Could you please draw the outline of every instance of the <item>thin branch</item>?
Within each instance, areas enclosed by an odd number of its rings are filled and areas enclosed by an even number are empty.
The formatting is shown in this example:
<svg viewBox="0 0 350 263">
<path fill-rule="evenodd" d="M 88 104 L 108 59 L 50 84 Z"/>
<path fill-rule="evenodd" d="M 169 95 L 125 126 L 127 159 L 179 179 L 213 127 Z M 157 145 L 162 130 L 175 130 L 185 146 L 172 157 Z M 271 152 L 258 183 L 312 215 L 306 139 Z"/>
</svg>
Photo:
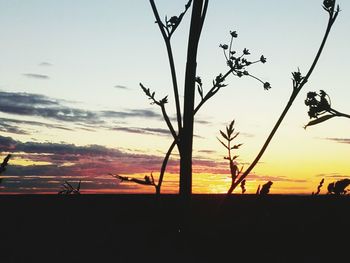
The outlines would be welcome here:
<svg viewBox="0 0 350 263">
<path fill-rule="evenodd" d="M 182 128 L 181 112 L 180 105 L 178 88 L 176 72 L 175 66 L 172 49 L 171 47 L 170 38 L 172 33 L 171 32 L 167 34 L 165 30 L 164 29 L 164 25 L 160 19 L 158 11 L 156 6 L 154 0 L 150 0 L 150 3 L 159 28 L 163 37 L 166 46 L 168 57 L 170 67 L 173 86 L 174 96 L 175 101 L 177 118 L 178 125 L 178 129 L 179 133 Z"/>
<path fill-rule="evenodd" d="M 231 194 L 236 187 L 248 176 L 251 171 L 259 161 L 264 153 L 273 137 L 280 125 L 287 113 L 294 101 L 300 91 L 307 82 L 313 71 L 318 61 L 323 50 L 333 24 L 337 16 L 338 10 L 334 15 L 330 15 L 327 27 L 322 41 L 318 51 L 312 64 L 307 74 L 300 83 L 298 87 L 294 88 L 291 96 L 285 108 L 276 123 L 268 137 L 263 146 L 258 154 L 255 159 L 244 173 L 239 178 L 234 185 L 232 185 L 227 193 L 227 195 Z"/>
</svg>

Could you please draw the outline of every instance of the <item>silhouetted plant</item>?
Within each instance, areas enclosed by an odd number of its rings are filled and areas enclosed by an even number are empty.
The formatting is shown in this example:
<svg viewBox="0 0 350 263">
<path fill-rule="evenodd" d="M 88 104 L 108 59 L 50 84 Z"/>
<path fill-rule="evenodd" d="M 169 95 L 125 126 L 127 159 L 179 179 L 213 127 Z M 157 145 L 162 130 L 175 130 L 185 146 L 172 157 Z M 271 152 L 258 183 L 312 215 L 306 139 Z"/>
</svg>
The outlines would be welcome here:
<svg viewBox="0 0 350 263">
<path fill-rule="evenodd" d="M 239 169 L 235 160 L 240 156 L 236 155 L 233 155 L 232 150 L 238 150 L 242 144 L 232 144 L 232 142 L 239 134 L 239 132 L 234 133 L 235 128 L 233 128 L 235 121 L 233 120 L 226 128 L 225 132 L 224 132 L 220 130 L 221 135 L 225 141 L 226 142 L 224 142 L 218 138 L 217 138 L 220 143 L 225 147 L 228 152 L 227 156 L 223 158 L 229 162 L 229 164 L 231 176 L 231 185 L 233 185 L 240 174 L 243 168 Z M 245 185 L 245 181 L 243 182 L 243 180 L 241 184 L 242 192 L 243 194 L 245 191 L 244 185 Z"/>
<path fill-rule="evenodd" d="M 144 176 L 144 179 L 140 179 L 132 177 L 123 176 L 116 174 L 114 174 L 110 173 L 111 176 L 120 180 L 120 182 L 125 182 L 123 181 L 129 182 L 133 182 L 138 184 L 145 185 L 154 186 L 157 192 L 157 183 L 156 185 L 152 172 L 150 176 Z"/>
<path fill-rule="evenodd" d="M 80 194 L 81 182 L 81 180 L 80 180 L 76 188 L 71 185 L 72 184 L 67 181 L 65 181 L 64 184 L 61 185 L 62 188 L 63 189 L 58 192 L 59 195 L 75 195 Z"/>
<path fill-rule="evenodd" d="M 293 85 L 292 93 L 284 109 L 265 142 L 258 154 L 254 160 L 247 169 L 236 181 L 230 188 L 227 194 L 231 194 L 236 187 L 247 177 L 259 161 L 263 155 L 268 146 L 279 127 L 290 108 L 295 100 L 297 96 L 304 86 L 308 81 L 315 68 L 323 50 L 333 25 L 340 11 L 339 5 L 336 6 L 336 0 L 324 0 L 323 3 L 323 9 L 328 13 L 329 17 L 328 22 L 324 36 L 320 46 L 311 66 L 307 72 L 306 75 L 302 75 L 299 69 L 292 73 L 292 87 Z"/>
<path fill-rule="evenodd" d="M 243 195 L 246 191 L 245 185 L 246 181 L 247 180 L 243 180 L 240 185 L 242 192 Z"/>
<path fill-rule="evenodd" d="M 246 57 L 250 55 L 250 51 L 246 47 L 238 57 L 232 47 L 233 41 L 238 35 L 236 31 L 230 31 L 231 40 L 229 45 L 221 44 L 229 70 L 224 74 L 220 73 L 213 79 L 212 86 L 205 94 L 201 78 L 196 75 L 196 63 L 197 49 L 206 13 L 209 0 L 194 0 L 193 4 L 189 38 L 187 60 L 185 76 L 184 99 L 184 107 L 183 116 L 181 113 L 176 71 L 171 44 L 171 37 L 179 25 L 184 15 L 191 5 L 192 1 L 188 1 L 183 12 L 178 16 L 173 16 L 169 20 L 165 16 L 165 22 L 161 21 L 154 0 L 150 0 L 150 2 L 156 21 L 164 40 L 168 55 L 173 85 L 177 122 L 177 132 L 172 124 L 166 112 L 165 105 L 168 101 L 167 96 L 159 101 L 155 97 L 155 93 L 140 83 L 141 88 L 153 104 L 160 106 L 165 121 L 174 139 L 167 152 L 163 161 L 157 186 L 157 192 L 159 195 L 166 167 L 170 156 L 175 146 L 177 146 L 180 156 L 180 196 L 189 197 L 192 191 L 192 157 L 193 127 L 194 117 L 203 104 L 216 94 L 222 88 L 227 85 L 223 83 L 230 74 L 240 77 L 247 76 L 251 77 L 263 83 L 264 89 L 270 89 L 270 84 L 251 74 L 246 69 L 251 65 L 257 63 L 265 63 L 266 59 L 263 55 L 257 61 L 249 61 Z M 196 107 L 194 104 L 195 91 L 196 87 L 201 100 Z"/>
<path fill-rule="evenodd" d="M 193 2 L 189 0 L 185 6 L 185 10 L 178 16 L 172 16 L 169 20 L 166 15 L 164 22 L 161 20 L 156 6 L 154 0 L 149 0 L 158 26 L 164 40 L 168 56 L 173 87 L 176 111 L 177 127 L 177 131 L 173 126 L 166 112 L 165 105 L 168 101 L 167 96 L 160 100 L 155 99 L 155 93 L 140 83 L 142 89 L 153 104 L 160 106 L 165 121 L 174 139 L 167 152 L 163 161 L 157 185 L 157 193 L 159 194 L 168 160 L 175 146 L 177 146 L 180 157 L 180 196 L 188 199 L 192 192 L 192 154 L 194 117 L 203 104 L 225 86 L 224 82 L 228 75 L 232 74 L 239 77 L 247 76 L 255 79 L 263 84 L 263 88 L 267 90 L 271 88 L 270 83 L 264 81 L 249 72 L 247 68 L 253 64 L 260 62 L 265 64 L 266 58 L 262 55 L 259 60 L 252 61 L 246 58 L 251 54 L 246 47 L 239 56 L 232 48 L 233 39 L 238 37 L 237 31 L 230 31 L 231 40 L 229 44 L 221 44 L 220 47 L 223 51 L 227 65 L 229 69 L 225 74 L 219 73 L 213 81 L 213 85 L 205 95 L 204 93 L 202 80 L 196 75 L 197 61 L 197 53 L 199 41 L 207 10 L 209 0 L 194 0 L 192 10 L 185 75 L 184 96 L 184 107 L 183 114 L 181 114 L 180 106 L 179 91 L 177 81 L 177 77 L 171 43 L 171 38 L 181 22 L 183 17 Z M 322 2 L 324 10 L 328 13 L 329 17 L 328 23 L 324 37 L 312 64 L 305 76 L 299 70 L 292 73 L 293 88 L 292 93 L 288 102 L 257 156 L 245 172 L 240 175 L 230 187 L 227 194 L 231 194 L 236 187 L 244 180 L 259 161 L 297 96 L 303 87 L 308 81 L 319 59 L 331 29 L 340 11 L 339 6 L 336 7 L 336 0 L 326 0 Z M 196 87 L 201 99 L 197 106 L 194 105 Z"/>
<path fill-rule="evenodd" d="M 345 195 L 347 192 L 346 188 L 350 185 L 350 179 L 343 179 L 338 181 L 330 183 L 327 188 L 328 192 L 328 194 L 341 195 Z"/>
<path fill-rule="evenodd" d="M 0 176 L 5 170 L 6 172 L 6 168 L 8 164 L 10 157 L 11 159 L 11 154 L 8 154 L 3 160 L 1 164 L 0 165 Z M 0 177 L 0 185 L 1 183 L 3 179 L 3 178 Z"/>
<path fill-rule="evenodd" d="M 324 179 L 322 179 L 319 184 L 317 188 L 317 191 L 316 192 L 312 192 L 312 195 L 318 195 L 319 194 L 324 182 Z"/>
<path fill-rule="evenodd" d="M 309 92 L 307 93 L 307 97 L 305 101 L 305 105 L 310 107 L 309 108 L 308 114 L 310 118 L 310 119 L 314 119 L 308 123 L 304 128 L 321 123 L 334 117 L 343 117 L 350 118 L 350 115 L 342 113 L 338 111 L 333 109 L 331 105 L 331 100 L 329 96 L 325 91 L 321 90 L 320 91 L 319 93 L 315 92 Z"/>
<path fill-rule="evenodd" d="M 256 193 L 258 195 L 268 195 L 271 187 L 273 183 L 272 181 L 268 181 L 268 182 L 264 184 L 261 188 L 260 190 L 260 184 Z"/>
</svg>

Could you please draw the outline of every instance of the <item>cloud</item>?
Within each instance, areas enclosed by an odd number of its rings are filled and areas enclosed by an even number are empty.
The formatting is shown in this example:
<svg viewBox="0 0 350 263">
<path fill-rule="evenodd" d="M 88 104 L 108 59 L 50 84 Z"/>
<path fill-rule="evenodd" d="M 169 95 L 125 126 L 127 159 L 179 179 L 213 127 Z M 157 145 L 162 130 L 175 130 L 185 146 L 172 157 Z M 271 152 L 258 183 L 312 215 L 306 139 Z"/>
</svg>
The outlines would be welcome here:
<svg viewBox="0 0 350 263">
<path fill-rule="evenodd" d="M 307 182 L 307 180 L 301 179 L 292 179 L 288 178 L 285 176 L 272 176 L 264 175 L 250 174 L 247 176 L 247 180 L 251 180 L 251 179 L 255 180 L 264 181 L 281 182 L 290 182 L 299 183 L 303 183 Z"/>
<path fill-rule="evenodd" d="M 161 115 L 151 110 L 143 109 L 134 109 L 122 111 L 94 111 L 74 108 L 63 105 L 64 101 L 53 99 L 43 95 L 27 93 L 16 93 L 0 91 L 0 112 L 24 116 L 43 117 L 41 118 L 52 119 L 58 121 L 68 122 L 78 124 L 83 124 L 93 125 L 106 123 L 106 119 L 147 118 L 160 119 Z"/>
<path fill-rule="evenodd" d="M 0 120 L 0 131 L 8 133 L 10 133 L 22 135 L 26 135 L 30 134 L 28 132 L 17 127 L 2 121 L 1 117 Z"/>
<path fill-rule="evenodd" d="M 48 66 L 52 66 L 54 65 L 48 62 L 42 62 L 38 64 L 40 65 L 38 66 L 43 66 L 46 67 L 44 66 L 50 67 Z"/>
<path fill-rule="evenodd" d="M 326 140 L 332 141 L 334 142 L 346 144 L 350 144 L 350 138 L 323 138 Z"/>
<path fill-rule="evenodd" d="M 123 85 L 115 85 L 114 88 L 126 90 L 129 89 L 129 88 Z"/>
<path fill-rule="evenodd" d="M 317 177 L 328 178 L 340 179 L 343 178 L 350 178 L 350 175 L 347 175 L 341 174 L 337 172 L 332 172 L 330 173 L 323 173 L 314 175 Z"/>
<path fill-rule="evenodd" d="M 217 152 L 213 150 L 199 150 L 198 153 L 213 154 Z"/>
<path fill-rule="evenodd" d="M 128 111 L 101 111 L 101 115 L 104 117 L 111 118 L 128 118 L 132 117 L 145 118 L 151 118 L 158 119 L 162 118 L 162 115 L 151 110 L 141 109 L 132 109 Z"/>
<path fill-rule="evenodd" d="M 154 128 L 145 128 L 127 127 L 113 127 L 112 130 L 128 132 L 128 133 L 143 134 L 155 135 L 166 136 L 171 136 L 171 134 L 168 129 Z"/>
<path fill-rule="evenodd" d="M 25 73 L 21 75 L 25 76 L 29 78 L 42 79 L 47 79 L 51 78 L 47 75 L 38 74 L 30 73 Z"/>
<path fill-rule="evenodd" d="M 44 123 L 45 122 L 30 121 L 14 119 L 4 118 L 0 118 L 0 130 L 9 133 L 19 134 L 26 135 L 31 133 L 27 130 L 20 129 L 18 126 L 28 125 L 33 126 L 43 127 L 71 131 L 73 130 L 71 129 L 61 125 L 52 124 Z"/>
</svg>

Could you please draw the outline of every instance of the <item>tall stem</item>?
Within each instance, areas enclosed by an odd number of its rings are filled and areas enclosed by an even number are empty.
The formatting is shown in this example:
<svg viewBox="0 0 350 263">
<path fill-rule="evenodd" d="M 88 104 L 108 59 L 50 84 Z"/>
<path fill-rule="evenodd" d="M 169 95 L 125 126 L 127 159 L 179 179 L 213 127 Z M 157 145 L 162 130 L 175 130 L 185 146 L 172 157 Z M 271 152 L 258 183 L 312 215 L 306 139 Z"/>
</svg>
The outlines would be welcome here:
<svg viewBox="0 0 350 263">
<path fill-rule="evenodd" d="M 192 192 L 192 160 L 193 138 L 194 111 L 195 91 L 195 82 L 197 62 L 197 53 L 201 29 L 202 18 L 203 0 L 194 0 L 193 4 L 191 20 L 187 55 L 187 59 L 185 77 L 184 111 L 183 122 L 183 128 L 180 135 L 180 186 L 179 195 L 185 200 L 190 199 Z"/>
<path fill-rule="evenodd" d="M 175 101 L 177 117 L 178 127 L 178 129 L 179 133 L 182 127 L 181 112 L 179 98 L 177 79 L 175 65 L 170 40 L 170 36 L 168 36 L 164 28 L 164 25 L 161 20 L 155 4 L 154 0 L 150 0 L 150 3 L 157 23 L 162 35 L 165 42 L 168 56 L 171 73 Z"/>
<path fill-rule="evenodd" d="M 293 103 L 298 94 L 303 87 L 307 82 L 313 71 L 314 70 L 321 55 L 329 35 L 331 29 L 336 18 L 338 13 L 333 14 L 331 11 L 329 18 L 327 27 L 322 41 L 317 53 L 311 66 L 309 70 L 299 86 L 294 87 L 292 94 L 285 108 L 276 123 L 264 144 L 260 151 L 254 160 L 245 172 L 240 177 L 229 189 L 227 193 L 228 195 L 232 193 L 235 188 L 246 178 L 259 161 L 262 156 L 267 148 L 272 139 L 283 120 Z"/>
</svg>

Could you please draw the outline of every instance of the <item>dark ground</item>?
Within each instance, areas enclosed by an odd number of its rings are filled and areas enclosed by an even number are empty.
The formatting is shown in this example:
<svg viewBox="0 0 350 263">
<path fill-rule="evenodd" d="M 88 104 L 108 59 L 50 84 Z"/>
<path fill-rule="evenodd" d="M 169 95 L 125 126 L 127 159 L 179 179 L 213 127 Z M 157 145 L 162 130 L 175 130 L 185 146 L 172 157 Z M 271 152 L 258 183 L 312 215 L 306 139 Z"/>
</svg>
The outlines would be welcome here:
<svg viewBox="0 0 350 263">
<path fill-rule="evenodd" d="M 158 200 L 152 195 L 91 195 L 69 196 L 48 195 L 0 196 L 0 262 L 82 262 L 86 261 L 101 262 L 285 262 L 350 262 L 350 196 L 285 196 L 271 195 L 263 198 L 253 195 L 234 195 L 218 208 L 223 199 L 223 195 L 194 195 L 189 212 L 189 221 L 182 218 L 183 210 L 175 195 L 164 195 Z"/>
</svg>

